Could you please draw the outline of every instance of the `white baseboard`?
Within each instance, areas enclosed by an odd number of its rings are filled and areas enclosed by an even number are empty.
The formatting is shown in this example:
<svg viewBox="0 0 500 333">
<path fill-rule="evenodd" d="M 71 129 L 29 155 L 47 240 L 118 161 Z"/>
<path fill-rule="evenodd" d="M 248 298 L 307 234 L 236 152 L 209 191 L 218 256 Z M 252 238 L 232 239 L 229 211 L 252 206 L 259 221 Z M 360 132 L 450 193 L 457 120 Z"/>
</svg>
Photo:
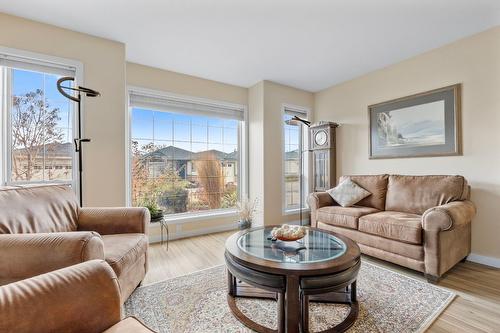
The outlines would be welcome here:
<svg viewBox="0 0 500 333">
<path fill-rule="evenodd" d="M 170 235 L 169 240 L 173 240 L 178 239 L 203 235 L 219 232 L 234 230 L 238 228 L 235 222 L 231 224 L 227 224 L 213 227 L 199 229 L 197 230 L 184 232 L 180 231 L 175 231 L 175 234 L 172 230 Z M 155 235 L 149 237 L 149 243 L 157 243 L 161 241 L 161 235 Z M 177 226 L 173 224 L 168 226 L 173 230 Z M 166 232 L 164 235 L 164 241 L 166 241 Z"/>
<path fill-rule="evenodd" d="M 500 268 L 500 258 L 485 256 L 472 253 L 467 257 L 467 261 L 469 261 L 489 266 L 497 268 Z"/>
</svg>

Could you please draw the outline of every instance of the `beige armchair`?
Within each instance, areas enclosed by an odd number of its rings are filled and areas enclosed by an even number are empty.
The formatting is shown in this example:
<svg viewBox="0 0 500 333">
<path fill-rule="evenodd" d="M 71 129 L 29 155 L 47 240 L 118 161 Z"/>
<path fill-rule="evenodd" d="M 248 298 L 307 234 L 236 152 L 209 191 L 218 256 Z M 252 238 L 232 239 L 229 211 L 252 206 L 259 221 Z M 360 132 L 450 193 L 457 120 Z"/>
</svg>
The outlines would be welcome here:
<svg viewBox="0 0 500 333">
<path fill-rule="evenodd" d="M 92 260 L 3 286 L 0 286 L 0 332 L 29 333 L 33 332 L 46 333 L 50 332 L 87 333 L 104 332 L 108 333 L 119 332 L 153 332 L 132 316 L 121 321 L 121 301 L 120 290 L 116 275 L 113 270 L 104 260 Z"/>
<path fill-rule="evenodd" d="M 104 259 L 111 266 L 118 277 L 123 303 L 144 278 L 147 269 L 147 255 L 148 243 L 147 230 L 150 218 L 148 210 L 144 208 L 80 208 L 73 192 L 69 187 L 60 185 L 10 187 L 0 188 L 0 285 L 13 282 L 93 259 Z"/>
</svg>

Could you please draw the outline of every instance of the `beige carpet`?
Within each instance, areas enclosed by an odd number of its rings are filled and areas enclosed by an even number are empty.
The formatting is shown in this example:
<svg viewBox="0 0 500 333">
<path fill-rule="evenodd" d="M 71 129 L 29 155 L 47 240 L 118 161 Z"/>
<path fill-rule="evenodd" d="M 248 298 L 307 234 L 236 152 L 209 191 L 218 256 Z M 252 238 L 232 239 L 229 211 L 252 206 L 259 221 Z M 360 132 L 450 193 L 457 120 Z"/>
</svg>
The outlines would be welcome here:
<svg viewBox="0 0 500 333">
<path fill-rule="evenodd" d="M 126 315 L 134 315 L 158 332 L 180 333 L 185 332 L 251 332 L 231 314 L 226 302 L 226 282 L 224 265 L 211 268 L 184 276 L 140 287 L 134 292 L 125 304 L 124 311 Z M 360 314 L 355 324 L 348 332 L 423 332 L 439 315 L 456 296 L 448 290 L 403 275 L 364 261 L 358 278 L 358 296 L 360 307 Z M 314 332 L 323 330 L 342 321 L 348 310 L 346 306 L 339 305 L 312 303 L 310 313 L 311 330 Z M 272 328 L 276 328 L 276 302 L 269 300 L 239 299 L 238 307 L 248 316 L 259 323 Z"/>
</svg>

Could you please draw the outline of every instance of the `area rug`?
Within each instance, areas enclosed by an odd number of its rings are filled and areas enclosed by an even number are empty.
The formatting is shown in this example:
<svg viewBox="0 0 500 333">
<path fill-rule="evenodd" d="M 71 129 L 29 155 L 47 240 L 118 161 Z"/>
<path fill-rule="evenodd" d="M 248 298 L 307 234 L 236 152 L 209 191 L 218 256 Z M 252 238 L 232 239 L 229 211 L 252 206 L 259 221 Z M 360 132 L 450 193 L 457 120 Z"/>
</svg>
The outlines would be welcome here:
<svg viewBox="0 0 500 333">
<path fill-rule="evenodd" d="M 232 315 L 226 301 L 226 277 L 225 266 L 221 265 L 187 275 L 140 287 L 133 293 L 124 305 L 125 315 L 134 315 L 154 330 L 162 333 L 251 332 Z M 376 332 L 424 332 L 453 299 L 456 295 L 451 292 L 423 281 L 417 280 L 370 263 L 363 262 L 358 278 L 358 297 L 360 308 L 358 319 L 349 332 L 363 333 Z M 312 332 L 321 331 L 342 321 L 348 312 L 348 306 L 319 303 L 310 303 L 310 328 Z M 271 328 L 276 328 L 276 302 L 271 300 L 237 299 L 238 307 L 249 317 L 259 323 Z"/>
</svg>

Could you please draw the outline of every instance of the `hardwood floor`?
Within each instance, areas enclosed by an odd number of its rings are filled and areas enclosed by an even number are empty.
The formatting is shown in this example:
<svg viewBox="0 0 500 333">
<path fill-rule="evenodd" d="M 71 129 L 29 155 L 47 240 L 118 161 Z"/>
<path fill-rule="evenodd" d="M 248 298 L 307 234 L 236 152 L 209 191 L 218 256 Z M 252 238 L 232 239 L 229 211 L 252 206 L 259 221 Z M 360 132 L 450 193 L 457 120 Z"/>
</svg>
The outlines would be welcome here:
<svg viewBox="0 0 500 333">
<path fill-rule="evenodd" d="M 486 332 L 493 333 L 500 332 L 500 269 L 493 268 L 469 262 L 459 264 L 453 269 L 440 281 L 439 285 L 454 291 L 458 296 L 433 324 L 428 331 L 433 333 L 452 332 Z M 225 240 L 232 232 L 220 233 L 172 241 L 170 242 L 168 252 L 166 245 L 154 244 L 150 246 L 149 271 L 143 283 L 147 284 L 183 275 L 224 263 L 223 253 Z M 424 280 L 422 274 L 369 257 L 363 257 L 364 260 L 371 261 L 418 279 Z"/>
</svg>

